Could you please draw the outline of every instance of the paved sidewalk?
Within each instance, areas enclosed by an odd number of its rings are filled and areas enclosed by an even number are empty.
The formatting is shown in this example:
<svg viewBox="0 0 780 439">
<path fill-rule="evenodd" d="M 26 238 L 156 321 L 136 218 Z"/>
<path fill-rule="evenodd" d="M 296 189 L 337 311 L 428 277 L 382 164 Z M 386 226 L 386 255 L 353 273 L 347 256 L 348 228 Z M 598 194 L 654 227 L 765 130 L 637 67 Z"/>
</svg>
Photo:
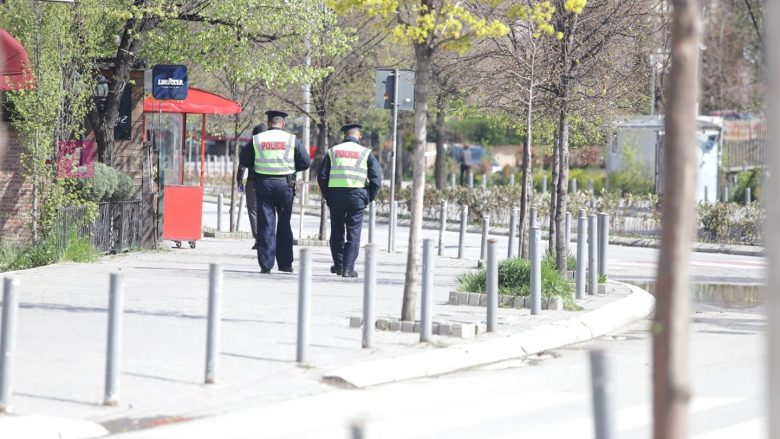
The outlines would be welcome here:
<svg viewBox="0 0 780 439">
<path fill-rule="evenodd" d="M 325 374 L 374 362 L 423 353 L 455 345 L 476 345 L 581 316 L 589 310 L 618 302 L 630 293 L 629 287 L 617 287 L 616 293 L 582 301 L 585 312 L 547 311 L 532 317 L 527 310 L 499 309 L 500 335 L 483 335 L 471 340 L 436 335 L 432 344 L 419 344 L 417 334 L 376 331 L 374 350 L 360 349 L 361 329 L 349 328 L 348 317 L 361 315 L 363 286 L 362 254 L 359 260 L 360 279 L 343 279 L 329 273 L 330 257 L 327 248 L 313 248 L 313 285 L 310 362 L 305 368 L 295 364 L 298 274 L 261 274 L 247 240 L 203 239 L 195 250 L 184 248 L 105 257 L 95 264 L 61 264 L 13 273 L 20 281 L 20 303 L 15 362 L 13 410 L 16 414 L 54 416 L 100 423 L 113 433 L 223 413 L 325 392 L 334 388 L 321 380 Z M 109 272 L 123 273 L 126 284 L 120 403 L 118 407 L 102 407 Z M 219 262 L 225 270 L 220 364 L 216 385 L 203 385 L 208 281 L 208 263 Z M 477 323 L 485 321 L 485 308 L 445 304 L 459 274 L 474 267 L 475 261 L 436 256 L 434 321 Z M 398 317 L 400 313 L 406 254 L 379 252 L 376 317 Z M 7 437 L 8 420 L 18 418 L 0 417 L 0 437 Z"/>
</svg>

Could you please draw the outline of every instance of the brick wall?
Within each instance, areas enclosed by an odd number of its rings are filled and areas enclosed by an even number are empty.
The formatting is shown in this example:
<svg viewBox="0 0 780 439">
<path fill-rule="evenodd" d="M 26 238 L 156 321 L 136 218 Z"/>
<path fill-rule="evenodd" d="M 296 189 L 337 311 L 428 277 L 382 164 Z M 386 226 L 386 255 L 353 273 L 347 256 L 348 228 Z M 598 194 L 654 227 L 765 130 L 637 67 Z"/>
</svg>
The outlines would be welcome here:
<svg viewBox="0 0 780 439">
<path fill-rule="evenodd" d="M 17 242 L 30 239 L 32 235 L 32 185 L 30 181 L 22 181 L 21 149 L 16 132 L 5 122 L 0 122 L 0 163 L 0 240 Z"/>
</svg>

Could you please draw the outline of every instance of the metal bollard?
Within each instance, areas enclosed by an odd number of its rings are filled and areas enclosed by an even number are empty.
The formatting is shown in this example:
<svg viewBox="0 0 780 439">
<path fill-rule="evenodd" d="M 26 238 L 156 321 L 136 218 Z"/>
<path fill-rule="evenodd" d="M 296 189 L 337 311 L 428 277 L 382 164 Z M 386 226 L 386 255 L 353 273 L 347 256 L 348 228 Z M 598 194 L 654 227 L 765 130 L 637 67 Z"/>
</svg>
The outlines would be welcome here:
<svg viewBox="0 0 780 439">
<path fill-rule="evenodd" d="M 310 300 L 311 274 L 311 248 L 300 248 L 300 263 L 299 286 L 298 311 L 297 340 L 296 362 L 304 364 L 307 360 L 307 353 L 309 341 L 309 322 L 310 312 L 309 308 Z"/>
<path fill-rule="evenodd" d="M 121 274 L 115 273 L 111 273 L 110 278 L 110 285 L 108 319 L 107 346 L 106 361 L 104 405 L 114 406 L 118 404 L 119 400 L 119 380 L 121 341 L 123 306 L 123 279 Z"/>
<path fill-rule="evenodd" d="M 487 332 L 495 332 L 497 327 L 498 299 L 498 270 L 497 247 L 497 242 L 495 238 L 491 238 L 488 242 L 487 259 L 487 283 L 486 287 L 487 295 Z"/>
<path fill-rule="evenodd" d="M 538 227 L 531 227 L 529 237 L 531 265 L 530 293 L 531 305 L 531 315 L 538 315 L 541 311 L 541 280 L 542 246 L 540 236 L 540 231 Z"/>
<path fill-rule="evenodd" d="M 577 249 L 576 282 L 576 299 L 583 299 L 585 295 L 586 269 L 586 260 L 587 256 L 586 249 L 586 238 L 587 234 L 586 227 L 586 217 L 584 209 L 580 209 L 577 226 Z"/>
<path fill-rule="evenodd" d="M 529 228 L 538 226 L 537 225 L 537 208 L 533 206 L 531 206 L 529 210 Z"/>
<path fill-rule="evenodd" d="M 514 246 L 516 235 L 517 224 L 518 218 L 518 209 L 513 207 L 511 211 L 510 220 L 508 238 L 508 243 L 507 258 L 513 258 L 514 254 Z"/>
<path fill-rule="evenodd" d="M 443 256 L 444 248 L 444 235 L 446 230 L 447 216 L 447 212 L 448 204 L 446 200 L 441 201 L 440 214 L 440 223 L 438 239 L 438 256 Z"/>
<path fill-rule="evenodd" d="M 542 194 L 546 194 L 547 192 L 547 176 L 546 174 L 542 176 Z"/>
<path fill-rule="evenodd" d="M 432 317 L 433 295 L 433 275 L 434 271 L 433 258 L 433 241 L 430 239 L 423 239 L 423 246 L 422 286 L 421 309 L 421 322 L 420 341 L 425 342 L 431 341 L 432 333 Z"/>
<path fill-rule="evenodd" d="M 592 393 L 595 433 L 595 439 L 611 439 L 615 437 L 615 427 L 613 415 L 613 386 L 611 377 L 609 360 L 604 351 L 599 349 L 590 350 L 590 360 Z"/>
<path fill-rule="evenodd" d="M 375 203 L 373 200 L 369 205 L 369 229 L 368 242 L 373 244 L 375 234 L 376 216 L 376 212 Z"/>
<path fill-rule="evenodd" d="M 564 238 L 567 254 L 568 252 L 569 247 L 571 232 L 571 213 L 569 212 L 565 212 L 564 219 L 564 234 L 565 232 Z"/>
<path fill-rule="evenodd" d="M 577 193 L 577 179 L 571 179 L 570 182 L 570 192 L 573 193 Z"/>
<path fill-rule="evenodd" d="M 482 229 L 482 233 L 480 255 L 480 260 L 484 260 L 486 256 L 488 236 L 489 235 L 490 219 L 490 215 L 485 215 L 483 218 Z"/>
<path fill-rule="evenodd" d="M 708 186 L 705 186 L 704 189 L 704 204 L 708 204 L 709 202 L 709 190 Z"/>
<path fill-rule="evenodd" d="M 452 174 L 450 174 L 450 186 L 451 188 L 455 188 L 456 186 L 456 177 L 454 173 Z"/>
<path fill-rule="evenodd" d="M 724 203 L 728 203 L 729 201 L 729 187 L 727 186 L 724 187 L 723 197 L 723 201 Z"/>
<path fill-rule="evenodd" d="M 245 193 L 241 193 L 239 197 L 238 206 L 238 211 L 236 221 L 236 231 L 240 231 L 241 218 L 243 214 L 244 194 Z"/>
<path fill-rule="evenodd" d="M 606 276 L 607 272 L 607 255 L 609 232 L 609 215 L 605 213 L 598 213 L 598 242 L 599 240 L 598 249 L 598 273 L 599 277 Z"/>
<path fill-rule="evenodd" d="M 597 264 L 597 218 L 595 214 L 590 214 L 588 218 L 588 280 L 587 293 L 590 295 L 595 295 L 598 281 L 597 272 L 598 269 Z"/>
<path fill-rule="evenodd" d="M 3 295 L 2 318 L 0 329 L 0 413 L 12 413 L 12 380 L 16 324 L 16 320 L 18 312 L 18 305 L 17 288 L 19 284 L 18 279 L 9 277 L 3 279 Z"/>
<path fill-rule="evenodd" d="M 391 205 L 390 229 L 389 232 L 389 241 L 388 252 L 395 253 L 395 237 L 397 229 L 398 207 L 398 201 L 394 201 Z"/>
<path fill-rule="evenodd" d="M 595 191 L 594 190 L 594 182 L 591 178 L 588 182 L 588 193 L 591 195 L 593 195 Z"/>
<path fill-rule="evenodd" d="M 218 194 L 217 211 L 217 231 L 220 232 L 222 231 L 222 220 L 223 208 L 223 204 L 224 198 L 222 193 Z"/>
<path fill-rule="evenodd" d="M 746 187 L 745 190 L 745 204 L 747 205 L 751 203 L 752 201 L 752 191 L 751 187 Z"/>
<path fill-rule="evenodd" d="M 466 232 L 468 220 L 468 205 L 461 205 L 460 222 L 459 238 L 458 255 L 458 259 L 462 259 L 464 255 L 465 245 Z"/>
<path fill-rule="evenodd" d="M 473 189 L 474 185 L 474 177 L 473 173 L 470 168 L 468 171 L 468 184 L 470 189 Z"/>
<path fill-rule="evenodd" d="M 361 420 L 359 421 L 354 421 L 350 426 L 350 439 L 367 439 L 365 422 Z"/>
<path fill-rule="evenodd" d="M 375 320 L 374 316 L 375 300 L 376 278 L 376 248 L 374 244 L 370 244 L 365 247 L 365 272 L 364 285 L 363 308 L 362 348 L 373 348 L 373 343 L 374 324 Z"/>
<path fill-rule="evenodd" d="M 514 171 L 511 175 L 510 173 L 510 178 L 509 182 L 510 186 L 515 186 L 515 176 Z"/>
<path fill-rule="evenodd" d="M 481 185 L 483 191 L 486 190 L 487 186 L 487 178 L 488 178 L 487 174 L 482 174 Z"/>
<path fill-rule="evenodd" d="M 209 267 L 209 286 L 208 309 L 206 356 L 205 383 L 211 384 L 216 382 L 216 374 L 219 356 L 219 347 L 221 316 L 221 298 L 223 286 L 223 273 L 220 265 L 212 263 Z"/>
</svg>

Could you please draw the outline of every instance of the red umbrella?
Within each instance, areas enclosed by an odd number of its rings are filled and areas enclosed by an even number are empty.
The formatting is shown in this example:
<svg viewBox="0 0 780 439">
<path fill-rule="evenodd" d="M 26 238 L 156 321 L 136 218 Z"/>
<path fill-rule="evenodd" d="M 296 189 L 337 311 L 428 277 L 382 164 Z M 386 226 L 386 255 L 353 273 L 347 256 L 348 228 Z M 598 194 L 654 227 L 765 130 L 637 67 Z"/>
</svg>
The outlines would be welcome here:
<svg viewBox="0 0 780 439">
<path fill-rule="evenodd" d="M 13 91 L 34 88 L 34 79 L 29 58 L 27 52 L 20 42 L 18 41 L 5 30 L 0 29 L 0 90 L 7 91 Z"/>
</svg>

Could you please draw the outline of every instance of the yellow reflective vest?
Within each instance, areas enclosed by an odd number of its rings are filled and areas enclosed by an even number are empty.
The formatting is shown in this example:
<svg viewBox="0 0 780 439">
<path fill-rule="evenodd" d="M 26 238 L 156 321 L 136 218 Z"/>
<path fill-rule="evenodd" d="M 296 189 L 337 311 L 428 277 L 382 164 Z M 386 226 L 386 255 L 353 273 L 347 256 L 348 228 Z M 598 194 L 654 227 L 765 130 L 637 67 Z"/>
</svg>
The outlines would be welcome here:
<svg viewBox="0 0 780 439">
<path fill-rule="evenodd" d="M 371 150 L 360 145 L 354 142 L 345 142 L 332 147 L 328 152 L 331 164 L 328 183 L 328 188 L 366 188 L 368 179 L 368 156 Z"/>
</svg>

